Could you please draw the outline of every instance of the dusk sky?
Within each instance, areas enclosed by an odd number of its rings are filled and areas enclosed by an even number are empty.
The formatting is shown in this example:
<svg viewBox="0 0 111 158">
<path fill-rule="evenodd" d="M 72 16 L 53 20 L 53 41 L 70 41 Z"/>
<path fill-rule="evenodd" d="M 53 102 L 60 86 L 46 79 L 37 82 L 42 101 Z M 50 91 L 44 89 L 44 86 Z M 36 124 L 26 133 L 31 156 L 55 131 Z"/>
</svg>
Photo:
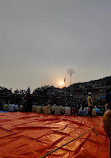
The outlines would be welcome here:
<svg viewBox="0 0 111 158">
<path fill-rule="evenodd" d="M 71 81 L 73 83 L 81 82 L 93 80 L 105 77 L 111 75 L 111 0 L 0 0 L 0 86 L 8 88 L 17 89 L 24 89 L 26 90 L 29 85 L 32 91 L 36 88 L 46 85 L 53 85 L 57 87 L 59 86 L 59 81 L 63 81 L 66 75 L 66 86 L 69 86 L 70 81 L 69 74 L 67 74 L 67 69 L 74 69 L 75 73 L 73 75 Z"/>
</svg>

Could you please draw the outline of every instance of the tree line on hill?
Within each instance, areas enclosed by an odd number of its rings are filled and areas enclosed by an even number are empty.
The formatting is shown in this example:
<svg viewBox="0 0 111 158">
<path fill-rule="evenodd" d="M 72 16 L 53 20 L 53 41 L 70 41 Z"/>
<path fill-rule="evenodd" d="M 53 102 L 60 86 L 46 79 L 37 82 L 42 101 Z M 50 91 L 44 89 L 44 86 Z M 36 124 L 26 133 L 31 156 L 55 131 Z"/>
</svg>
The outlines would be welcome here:
<svg viewBox="0 0 111 158">
<path fill-rule="evenodd" d="M 15 103 L 19 101 L 19 102 L 23 100 L 23 98 L 26 93 L 26 91 L 21 89 L 22 90 L 15 90 L 13 93 L 12 90 L 4 87 L 0 87 L 0 105 L 3 102 L 15 102 Z M 35 96 L 40 97 L 38 96 L 43 97 L 50 97 L 47 95 L 50 95 L 46 92 L 50 92 L 50 89 L 52 94 L 55 90 L 57 91 L 56 95 L 59 96 L 59 91 L 62 90 L 63 90 L 64 93 L 64 88 L 66 92 L 69 92 L 70 90 L 70 86 L 68 87 L 63 87 L 62 89 L 54 87 L 55 86 L 44 85 L 46 86 L 44 86 L 37 88 L 32 92 L 34 100 L 37 97 Z M 88 83 L 95 84 L 100 84 L 102 86 L 107 86 L 111 87 L 111 76 L 106 77 L 101 79 L 96 80 L 92 80 L 88 82 L 75 83 L 72 85 L 71 86 L 79 87 L 79 85 Z"/>
</svg>

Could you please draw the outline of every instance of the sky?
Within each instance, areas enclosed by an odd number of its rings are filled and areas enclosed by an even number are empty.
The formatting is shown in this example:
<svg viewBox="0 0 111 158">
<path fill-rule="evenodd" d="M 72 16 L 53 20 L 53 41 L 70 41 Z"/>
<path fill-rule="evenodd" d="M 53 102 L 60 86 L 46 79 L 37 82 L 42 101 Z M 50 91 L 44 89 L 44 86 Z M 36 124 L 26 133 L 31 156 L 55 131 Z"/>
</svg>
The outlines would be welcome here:
<svg viewBox="0 0 111 158">
<path fill-rule="evenodd" d="M 65 76 L 66 78 L 65 86 L 70 86 L 70 76 L 67 72 L 68 69 L 72 69 L 76 72 L 72 74 L 71 80 L 71 84 L 81 82 L 86 82 L 92 80 L 99 79 L 111 75 L 111 0 L 44 0 L 0 0 L 0 86 L 15 90 L 18 89 L 26 89 L 29 85 L 32 91 L 37 88 L 46 85 L 51 85 L 59 87 L 59 81 L 64 81 Z"/>
</svg>

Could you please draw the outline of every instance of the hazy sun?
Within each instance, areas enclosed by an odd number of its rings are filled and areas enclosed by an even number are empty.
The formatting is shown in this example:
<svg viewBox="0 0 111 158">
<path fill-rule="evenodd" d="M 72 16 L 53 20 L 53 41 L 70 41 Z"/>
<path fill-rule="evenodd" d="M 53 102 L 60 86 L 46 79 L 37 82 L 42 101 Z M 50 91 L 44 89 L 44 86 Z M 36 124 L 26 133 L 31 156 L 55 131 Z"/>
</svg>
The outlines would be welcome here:
<svg viewBox="0 0 111 158">
<path fill-rule="evenodd" d="M 64 82 L 62 81 L 60 81 L 59 84 L 61 86 L 63 86 Z"/>
</svg>

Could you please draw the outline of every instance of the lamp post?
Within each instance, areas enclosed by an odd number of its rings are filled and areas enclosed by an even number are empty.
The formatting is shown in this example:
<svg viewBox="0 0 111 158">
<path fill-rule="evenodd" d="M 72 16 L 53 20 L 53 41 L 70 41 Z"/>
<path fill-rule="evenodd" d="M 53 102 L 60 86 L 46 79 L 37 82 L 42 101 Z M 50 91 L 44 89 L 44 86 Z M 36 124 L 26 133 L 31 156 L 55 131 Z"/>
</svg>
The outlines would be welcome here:
<svg viewBox="0 0 111 158">
<path fill-rule="evenodd" d="M 71 82 L 72 74 L 76 73 L 75 72 L 74 69 L 68 69 L 67 71 L 67 75 L 68 73 L 70 77 L 70 96 L 71 94 Z"/>
<path fill-rule="evenodd" d="M 70 78 L 70 84 L 71 86 L 71 81 L 72 75 L 73 73 L 74 75 L 75 71 L 74 69 L 69 69 L 67 70 L 67 74 L 69 74 Z"/>
</svg>

